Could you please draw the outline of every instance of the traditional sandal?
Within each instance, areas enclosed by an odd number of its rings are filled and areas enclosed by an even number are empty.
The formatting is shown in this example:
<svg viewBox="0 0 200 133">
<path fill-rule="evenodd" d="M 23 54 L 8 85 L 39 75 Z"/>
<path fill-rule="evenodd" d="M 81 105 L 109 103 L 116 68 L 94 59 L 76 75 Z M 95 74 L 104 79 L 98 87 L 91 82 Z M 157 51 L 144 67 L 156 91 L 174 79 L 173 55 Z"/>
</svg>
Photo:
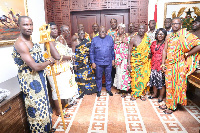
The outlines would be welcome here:
<svg viewBox="0 0 200 133">
<path fill-rule="evenodd" d="M 162 102 L 164 100 L 158 99 L 158 103 Z"/>
<path fill-rule="evenodd" d="M 52 129 L 48 132 L 50 133 L 54 133 L 56 130 L 56 128 L 50 128 Z"/>
<path fill-rule="evenodd" d="M 164 105 L 158 107 L 163 110 L 167 109 L 167 106 L 166 105 L 162 106 Z"/>
<path fill-rule="evenodd" d="M 164 110 L 163 112 L 166 114 L 172 114 L 173 112 L 173 110 L 172 110 L 168 108 L 169 109 Z"/>
<path fill-rule="evenodd" d="M 153 99 L 158 97 L 149 96 L 148 99 Z"/>
<path fill-rule="evenodd" d="M 140 98 L 142 101 L 146 101 L 146 100 L 145 96 L 140 96 Z"/>
<path fill-rule="evenodd" d="M 135 97 L 131 96 L 130 100 L 133 101 L 137 100 L 136 99 Z"/>
<path fill-rule="evenodd" d="M 122 93 L 121 97 L 124 98 L 126 97 L 126 94 L 124 93 Z"/>
<path fill-rule="evenodd" d="M 70 118 L 70 114 L 69 116 L 68 113 L 63 112 L 64 119 L 65 118 Z M 61 117 L 61 115 L 58 116 Z"/>
<path fill-rule="evenodd" d="M 64 118 L 70 118 L 70 116 L 67 112 L 64 116 Z"/>
</svg>

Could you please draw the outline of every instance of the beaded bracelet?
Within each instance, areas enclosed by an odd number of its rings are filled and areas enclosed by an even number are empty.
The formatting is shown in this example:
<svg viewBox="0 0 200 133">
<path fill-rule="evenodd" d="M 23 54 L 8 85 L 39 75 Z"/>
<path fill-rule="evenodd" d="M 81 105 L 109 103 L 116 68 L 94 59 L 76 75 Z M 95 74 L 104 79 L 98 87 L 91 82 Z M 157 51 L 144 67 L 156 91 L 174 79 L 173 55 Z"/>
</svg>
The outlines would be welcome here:
<svg viewBox="0 0 200 133">
<path fill-rule="evenodd" d="M 163 64 L 159 67 L 162 68 L 164 66 L 165 68 L 165 65 Z"/>
</svg>

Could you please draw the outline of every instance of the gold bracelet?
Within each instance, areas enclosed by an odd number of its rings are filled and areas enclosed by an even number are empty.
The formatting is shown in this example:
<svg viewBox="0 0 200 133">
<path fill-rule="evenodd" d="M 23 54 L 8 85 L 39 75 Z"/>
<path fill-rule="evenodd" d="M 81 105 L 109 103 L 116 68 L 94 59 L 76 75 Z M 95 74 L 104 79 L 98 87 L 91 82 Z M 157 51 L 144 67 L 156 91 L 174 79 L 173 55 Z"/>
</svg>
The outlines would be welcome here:
<svg viewBox="0 0 200 133">
<path fill-rule="evenodd" d="M 165 64 L 163 64 L 159 67 L 162 68 L 164 66 L 165 68 Z"/>
<path fill-rule="evenodd" d="M 63 55 L 61 55 L 61 57 L 59 61 L 60 63 L 62 61 L 63 57 Z"/>
</svg>

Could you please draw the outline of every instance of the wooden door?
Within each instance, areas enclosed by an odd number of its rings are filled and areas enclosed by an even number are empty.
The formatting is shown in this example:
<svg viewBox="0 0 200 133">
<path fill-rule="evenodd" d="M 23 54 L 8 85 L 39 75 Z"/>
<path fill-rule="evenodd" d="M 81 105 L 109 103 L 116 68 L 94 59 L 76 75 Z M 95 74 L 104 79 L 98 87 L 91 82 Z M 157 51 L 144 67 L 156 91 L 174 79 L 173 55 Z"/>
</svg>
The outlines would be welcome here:
<svg viewBox="0 0 200 133">
<path fill-rule="evenodd" d="M 71 21 L 72 35 L 74 35 L 77 31 L 77 26 L 80 22 L 81 23 L 84 25 L 85 32 L 89 33 L 89 34 L 93 32 L 92 30 L 92 26 L 95 22 L 96 23 L 100 26 L 102 25 L 106 27 L 106 31 L 107 30 L 112 27 L 110 27 L 110 21 L 112 18 L 116 18 L 118 22 L 118 24 L 123 23 L 126 25 L 126 32 L 128 32 L 129 15 L 129 11 L 128 9 L 126 10 L 120 9 L 122 10 L 108 10 L 94 11 L 90 11 L 72 12 L 71 15 Z"/>
<path fill-rule="evenodd" d="M 82 12 L 73 12 L 71 15 L 71 22 L 72 34 L 73 36 L 76 32 L 77 34 L 77 26 L 80 22 L 81 23 L 85 26 L 84 27 L 85 32 L 90 33 L 88 34 L 92 33 L 92 26 L 94 23 L 98 23 L 96 24 L 100 25 L 100 11 L 84 11 Z"/>
</svg>

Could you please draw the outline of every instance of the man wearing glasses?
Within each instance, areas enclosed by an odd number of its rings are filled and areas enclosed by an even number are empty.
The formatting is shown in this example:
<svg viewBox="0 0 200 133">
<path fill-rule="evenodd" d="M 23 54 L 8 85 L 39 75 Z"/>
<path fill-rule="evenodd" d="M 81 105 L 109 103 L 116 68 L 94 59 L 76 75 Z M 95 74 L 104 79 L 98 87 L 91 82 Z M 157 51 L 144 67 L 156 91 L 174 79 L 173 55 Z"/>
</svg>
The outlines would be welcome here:
<svg viewBox="0 0 200 133">
<path fill-rule="evenodd" d="M 187 99 L 186 95 L 187 85 L 187 76 L 192 73 L 196 69 L 199 58 L 200 45 L 200 41 L 197 36 L 196 36 L 191 33 L 190 33 L 185 29 L 181 29 L 182 22 L 180 18 L 174 18 L 172 21 L 172 27 L 173 33 L 172 33 L 167 36 L 165 46 L 163 51 L 162 60 L 162 66 L 161 64 L 162 69 L 165 73 L 166 93 L 166 105 L 163 105 L 158 108 L 164 109 L 164 113 L 166 114 L 170 114 L 177 109 L 177 104 L 180 104 L 184 106 L 187 105 Z"/>
</svg>

